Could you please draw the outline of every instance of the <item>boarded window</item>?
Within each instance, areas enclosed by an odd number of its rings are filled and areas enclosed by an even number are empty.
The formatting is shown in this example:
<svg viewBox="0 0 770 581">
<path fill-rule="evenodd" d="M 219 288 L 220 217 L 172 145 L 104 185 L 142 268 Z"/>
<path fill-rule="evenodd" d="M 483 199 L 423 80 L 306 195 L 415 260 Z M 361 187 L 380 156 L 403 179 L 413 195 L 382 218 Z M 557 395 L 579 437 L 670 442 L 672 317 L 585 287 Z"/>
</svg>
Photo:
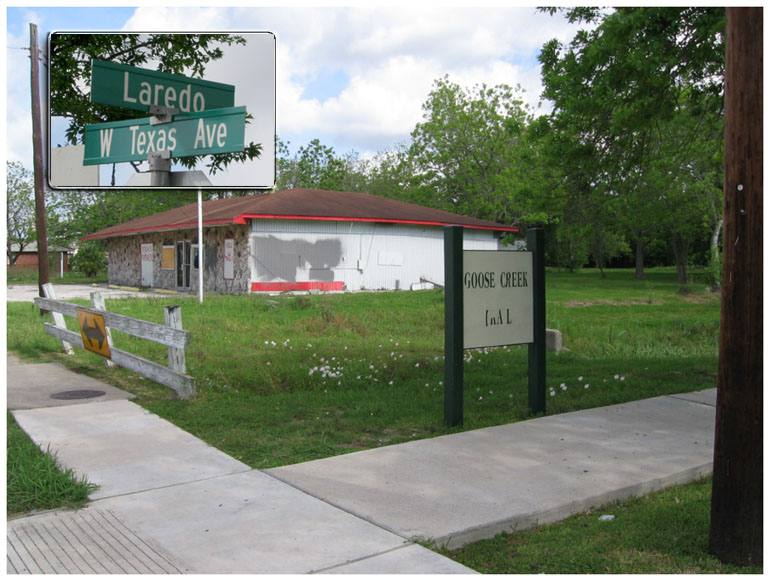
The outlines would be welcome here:
<svg viewBox="0 0 770 581">
<path fill-rule="evenodd" d="M 161 253 L 161 269 L 174 269 L 175 265 L 175 250 L 174 246 L 169 246 L 163 245 Z"/>
</svg>

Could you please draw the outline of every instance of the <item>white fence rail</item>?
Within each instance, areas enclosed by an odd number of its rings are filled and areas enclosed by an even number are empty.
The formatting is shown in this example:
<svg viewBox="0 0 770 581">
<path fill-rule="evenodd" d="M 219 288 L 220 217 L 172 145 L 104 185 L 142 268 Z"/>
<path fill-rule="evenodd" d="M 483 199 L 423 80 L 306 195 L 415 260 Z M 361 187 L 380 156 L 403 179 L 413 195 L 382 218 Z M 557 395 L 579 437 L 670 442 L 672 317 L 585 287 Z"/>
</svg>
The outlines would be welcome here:
<svg viewBox="0 0 770 581">
<path fill-rule="evenodd" d="M 190 343 L 190 333 L 182 329 L 181 308 L 177 306 L 165 306 L 165 325 L 145 321 L 105 311 L 103 297 L 96 291 L 91 294 L 93 307 L 87 308 L 88 312 L 103 317 L 106 328 L 105 339 L 109 345 L 109 358 L 104 360 L 108 366 L 115 364 L 132 370 L 143 376 L 158 382 L 174 390 L 179 398 L 183 399 L 196 395 L 194 379 L 186 373 L 185 349 Z M 50 283 L 43 286 L 47 298 L 35 297 L 35 303 L 41 310 L 53 312 L 54 324 L 44 323 L 45 330 L 50 335 L 62 341 L 62 349 L 69 354 L 72 354 L 72 345 L 87 349 L 84 345 L 81 333 L 67 329 L 63 315 L 77 318 L 80 305 L 56 300 L 53 287 Z M 168 346 L 168 367 L 116 348 L 112 344 L 110 329 L 123 332 L 137 337 Z"/>
</svg>

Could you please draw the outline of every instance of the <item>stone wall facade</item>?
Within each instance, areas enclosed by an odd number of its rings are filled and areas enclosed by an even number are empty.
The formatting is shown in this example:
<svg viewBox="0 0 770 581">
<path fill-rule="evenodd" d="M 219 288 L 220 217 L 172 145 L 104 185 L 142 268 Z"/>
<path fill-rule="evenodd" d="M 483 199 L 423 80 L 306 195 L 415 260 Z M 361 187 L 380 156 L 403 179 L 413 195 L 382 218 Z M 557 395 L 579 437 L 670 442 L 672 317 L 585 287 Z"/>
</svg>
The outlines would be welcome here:
<svg viewBox="0 0 770 581">
<path fill-rule="evenodd" d="M 143 287 L 141 264 L 141 248 L 143 244 L 152 244 L 152 288 L 198 292 L 199 273 L 195 259 L 197 247 L 191 254 L 188 281 L 179 281 L 177 265 L 178 256 L 176 242 L 186 241 L 190 248 L 198 246 L 197 229 L 190 229 L 141 234 L 134 236 L 112 238 L 108 240 L 108 281 L 113 284 Z M 249 226 L 228 224 L 224 226 L 204 228 L 204 290 L 208 292 L 218 292 L 238 294 L 249 292 L 251 279 L 250 262 Z M 233 263 L 233 279 L 225 279 L 225 239 L 234 240 Z"/>
</svg>

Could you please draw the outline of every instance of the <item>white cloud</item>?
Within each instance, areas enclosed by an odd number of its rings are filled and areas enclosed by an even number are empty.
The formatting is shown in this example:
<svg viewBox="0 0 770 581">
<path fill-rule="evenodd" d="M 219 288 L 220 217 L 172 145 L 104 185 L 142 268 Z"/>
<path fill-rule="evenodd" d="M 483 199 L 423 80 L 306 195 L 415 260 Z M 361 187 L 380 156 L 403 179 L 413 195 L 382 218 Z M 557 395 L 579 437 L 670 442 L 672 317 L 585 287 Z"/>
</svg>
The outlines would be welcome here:
<svg viewBox="0 0 770 581">
<path fill-rule="evenodd" d="M 535 57 L 544 43 L 554 37 L 567 41 L 579 27 L 567 24 L 563 17 L 538 13 L 535 9 L 500 6 L 467 7 L 427 6 L 405 2 L 393 7 L 265 7 L 201 8 L 140 6 L 122 26 L 123 30 L 221 32 L 270 31 L 276 34 L 276 121 L 278 136 L 300 146 L 317 136 L 340 152 L 353 148 L 363 155 L 407 140 L 412 129 L 422 118 L 422 107 L 435 80 L 448 74 L 450 81 L 469 88 L 476 84 L 522 86 L 529 104 L 536 107 L 541 93 L 539 66 Z M 207 70 L 223 78 L 212 79 L 236 84 L 236 100 L 253 110 L 252 97 L 260 90 L 262 69 L 245 59 L 238 70 L 213 62 Z M 22 129 L 28 117 L 28 97 L 12 101 L 9 87 L 9 152 L 22 151 L 22 140 L 31 140 Z M 320 99 L 313 94 L 311 84 L 324 81 L 317 71 L 338 71 L 337 82 L 348 81 Z M 28 61 L 8 56 L 9 78 L 28 78 Z M 58 29 L 52 12 L 36 9 L 53 29 Z"/>
</svg>

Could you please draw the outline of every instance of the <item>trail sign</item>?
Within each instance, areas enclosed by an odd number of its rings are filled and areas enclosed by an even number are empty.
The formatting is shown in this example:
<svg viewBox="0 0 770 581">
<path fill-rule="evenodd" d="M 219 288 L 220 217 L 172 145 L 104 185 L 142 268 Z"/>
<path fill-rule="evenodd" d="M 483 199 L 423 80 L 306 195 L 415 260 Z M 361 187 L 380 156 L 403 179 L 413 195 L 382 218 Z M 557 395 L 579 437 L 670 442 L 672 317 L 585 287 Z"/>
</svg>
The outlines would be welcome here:
<svg viewBox="0 0 770 581">
<path fill-rule="evenodd" d="M 545 270 L 543 235 L 542 229 L 530 228 L 527 233 L 527 252 L 463 251 L 463 229 L 459 226 L 446 226 L 444 231 L 445 297 L 445 363 L 444 410 L 445 426 L 457 426 L 463 423 L 463 350 L 472 348 L 518 344 L 528 344 L 528 362 L 529 408 L 532 413 L 545 413 Z"/>
<path fill-rule="evenodd" d="M 194 112 L 233 107 L 235 87 L 231 85 L 146 69 L 96 59 L 92 60 L 91 88 L 91 102 L 142 111 L 149 111 L 151 105 L 176 108 L 183 112 Z"/>
<path fill-rule="evenodd" d="M 176 114 L 172 122 L 153 126 L 149 118 L 112 122 L 85 126 L 85 148 L 83 165 L 88 165 L 146 160 L 151 153 L 169 151 L 172 158 L 244 151 L 246 107 L 232 107 L 201 112 Z"/>
<path fill-rule="evenodd" d="M 464 338 L 463 345 L 464 349 L 531 343 L 533 339 L 533 293 L 532 252 L 521 252 L 471 250 L 463 252 L 463 294 Z"/>
<path fill-rule="evenodd" d="M 80 329 L 84 349 L 91 351 L 109 359 L 111 356 L 104 315 L 87 309 L 80 308 L 76 308 Z"/>
</svg>

